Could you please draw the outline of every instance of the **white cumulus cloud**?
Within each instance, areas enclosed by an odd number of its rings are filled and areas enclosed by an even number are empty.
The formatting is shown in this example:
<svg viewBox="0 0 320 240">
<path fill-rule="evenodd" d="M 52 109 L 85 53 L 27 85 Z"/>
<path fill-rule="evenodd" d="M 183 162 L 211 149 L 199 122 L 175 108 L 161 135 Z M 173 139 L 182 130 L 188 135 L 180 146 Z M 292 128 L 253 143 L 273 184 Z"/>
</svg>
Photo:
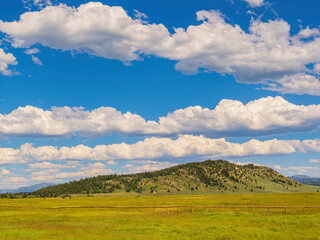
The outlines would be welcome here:
<svg viewBox="0 0 320 240">
<path fill-rule="evenodd" d="M 237 157 L 260 155 L 289 154 L 298 152 L 301 153 L 316 153 L 320 152 L 320 139 L 299 141 L 301 140 L 279 140 L 275 139 L 267 141 L 259 141 L 254 139 L 244 143 L 233 143 L 229 142 L 224 139 L 212 139 L 201 136 L 183 135 L 175 140 L 168 138 L 147 138 L 134 144 L 126 144 L 126 143 L 106 145 L 98 145 L 92 148 L 84 145 L 80 145 L 72 147 L 61 147 L 47 146 L 35 147 L 31 144 L 27 143 L 21 146 L 20 149 L 4 148 L 0 148 L 0 164 L 31 163 L 37 161 L 70 160 L 90 160 L 103 161 L 126 160 L 138 160 L 171 159 L 170 161 L 179 158 L 193 157 L 202 158 L 214 158 Z"/>
<path fill-rule="evenodd" d="M 156 45 L 160 44 L 159 40 L 169 38 L 169 31 L 162 24 L 144 24 L 138 19 L 134 20 L 128 16 L 123 7 L 112 7 L 96 2 L 91 2 L 83 5 L 76 9 L 65 5 L 54 6 L 50 6 L 38 12 L 29 12 L 22 14 L 19 22 L 0 22 L 0 30 L 13 36 L 13 45 L 16 47 L 29 47 L 36 43 L 56 49 L 67 50 L 76 50 L 86 52 L 93 55 L 111 59 L 117 59 L 126 62 L 140 59 L 140 50 L 145 49 L 152 49 Z"/>
<path fill-rule="evenodd" d="M 316 96 L 320 96 L 320 82 L 317 77 L 308 74 L 300 73 L 301 74 L 297 74 L 290 76 L 283 76 L 285 77 L 279 79 L 276 83 L 274 82 L 269 83 L 267 87 L 263 87 L 263 89 L 285 93 L 303 95 L 303 94 L 307 94 Z"/>
<path fill-rule="evenodd" d="M 17 64 L 16 58 L 10 53 L 5 53 L 5 52 L 1 47 L 0 49 L 0 73 L 7 76 L 10 76 L 15 74 L 15 72 L 9 69 L 9 65 L 11 65 L 13 66 Z"/>
<path fill-rule="evenodd" d="M 177 110 L 162 117 L 157 121 L 148 121 L 139 115 L 128 112 L 124 113 L 110 107 L 103 107 L 89 111 L 82 108 L 59 107 L 54 107 L 50 110 L 45 110 L 32 106 L 20 107 L 7 114 L 0 114 L 0 137 L 58 137 L 63 138 L 75 135 L 87 136 L 91 137 L 104 136 L 116 133 L 128 136 L 176 136 L 183 134 L 203 135 L 214 138 L 229 137 L 237 137 L 260 136 L 293 132 L 305 132 L 318 129 L 320 124 L 320 105 L 310 105 L 308 106 L 292 104 L 281 97 L 268 97 L 252 101 L 246 104 L 233 100 L 223 100 L 213 109 L 203 108 L 199 106 L 194 106 Z"/>
<path fill-rule="evenodd" d="M 37 44 L 64 51 L 83 52 L 91 55 L 128 62 L 141 59 L 146 55 L 152 55 L 177 61 L 176 69 L 187 74 L 193 74 L 203 70 L 209 72 L 214 71 L 223 74 L 232 74 L 239 83 L 258 84 L 273 83 L 281 85 L 277 87 L 272 85 L 271 89 L 286 93 L 319 95 L 312 90 L 315 85 L 319 87 L 319 74 L 315 71 L 314 79 L 297 77 L 297 74 L 307 74 L 309 64 L 317 66 L 320 62 L 320 42 L 319 29 L 315 28 L 302 29 L 297 35 L 290 35 L 290 25 L 282 19 L 271 20 L 264 22 L 258 19 L 250 21 L 249 31 L 244 31 L 239 25 L 226 22 L 224 16 L 218 11 L 202 11 L 196 12 L 199 25 L 190 25 L 185 29 L 177 27 L 172 35 L 163 24 L 148 23 L 140 19 L 131 18 L 122 7 L 104 5 L 98 2 L 91 2 L 75 8 L 61 4 L 57 6 L 48 6 L 40 11 L 23 13 L 19 21 L 9 22 L 0 21 L 0 30 L 10 36 L 14 47 L 30 47 Z M 264 2 L 260 0 L 246 0 L 252 6 L 260 6 Z M 299 85 L 303 85 L 302 90 L 296 90 Z M 295 81 L 305 82 L 300 84 Z"/>
</svg>

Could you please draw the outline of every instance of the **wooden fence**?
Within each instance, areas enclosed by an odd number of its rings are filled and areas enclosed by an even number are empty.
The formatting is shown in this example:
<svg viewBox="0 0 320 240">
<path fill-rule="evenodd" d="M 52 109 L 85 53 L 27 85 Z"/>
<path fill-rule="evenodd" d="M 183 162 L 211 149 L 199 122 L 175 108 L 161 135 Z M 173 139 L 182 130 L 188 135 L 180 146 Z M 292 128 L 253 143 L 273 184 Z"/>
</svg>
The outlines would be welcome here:
<svg viewBox="0 0 320 240">
<path fill-rule="evenodd" d="M 125 210 L 129 212 L 133 210 L 137 210 L 148 209 L 153 210 L 154 215 L 159 211 L 163 212 L 166 211 L 166 213 L 175 212 L 179 213 L 183 211 L 188 211 L 193 214 L 197 210 L 203 210 L 207 212 L 210 210 L 218 210 L 222 212 L 227 209 L 233 212 L 244 212 L 246 209 L 246 212 L 251 212 L 254 214 L 256 211 L 270 213 L 275 213 L 275 210 L 281 210 L 276 213 L 282 213 L 287 214 L 289 210 L 295 209 L 296 210 L 300 210 L 304 214 L 310 210 L 315 210 L 320 213 L 320 206 L 71 206 L 53 207 L 49 207 L 15 206 L 0 206 L 0 208 L 21 209 L 55 210 L 64 209 L 107 209 L 120 211 Z"/>
</svg>

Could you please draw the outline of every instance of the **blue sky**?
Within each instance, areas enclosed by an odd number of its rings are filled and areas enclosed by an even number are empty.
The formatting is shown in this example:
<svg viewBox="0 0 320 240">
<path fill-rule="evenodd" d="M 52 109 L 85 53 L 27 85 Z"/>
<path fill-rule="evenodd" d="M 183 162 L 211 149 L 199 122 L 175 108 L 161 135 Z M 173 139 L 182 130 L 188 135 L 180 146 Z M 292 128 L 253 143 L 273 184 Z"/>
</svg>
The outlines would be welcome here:
<svg viewBox="0 0 320 240">
<path fill-rule="evenodd" d="M 84 1 L 14 0 L 0 2 L 0 188 L 9 188 L 43 182 L 62 182 L 100 174 L 133 172 L 154 170 L 185 162 L 222 158 L 238 163 L 252 162 L 269 166 L 286 175 L 301 174 L 319 176 L 320 158 L 319 122 L 320 118 L 320 40 L 318 2 L 314 0 L 296 1 L 250 0 L 182 1 L 108 1 L 92 2 Z"/>
</svg>

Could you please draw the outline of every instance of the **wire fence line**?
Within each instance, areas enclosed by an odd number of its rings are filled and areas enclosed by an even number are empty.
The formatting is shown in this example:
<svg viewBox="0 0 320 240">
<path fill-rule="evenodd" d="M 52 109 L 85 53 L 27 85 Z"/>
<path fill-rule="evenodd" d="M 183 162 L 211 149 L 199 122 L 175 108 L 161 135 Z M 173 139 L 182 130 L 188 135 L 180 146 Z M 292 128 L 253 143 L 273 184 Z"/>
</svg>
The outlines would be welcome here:
<svg viewBox="0 0 320 240">
<path fill-rule="evenodd" d="M 226 209 L 233 210 L 233 212 L 239 212 L 242 210 L 247 209 L 253 213 L 257 210 L 265 209 L 268 213 L 272 213 L 271 209 L 272 210 L 282 210 L 284 214 L 287 214 L 287 211 L 291 209 L 302 210 L 304 214 L 308 210 L 314 209 L 320 211 L 320 206 L 189 206 L 184 205 L 180 206 L 69 206 L 49 207 L 27 206 L 0 206 L 3 210 L 4 208 L 15 209 L 35 209 L 41 210 L 41 209 L 45 210 L 74 209 L 111 209 L 120 211 L 121 210 L 126 210 L 130 212 L 131 210 L 144 209 L 153 209 L 153 213 L 156 214 L 157 210 L 166 210 L 168 214 L 170 211 L 175 210 L 179 213 L 183 211 L 189 210 L 193 213 L 198 209 L 206 210 L 207 213 L 210 209 L 214 209 L 222 211 Z"/>
</svg>

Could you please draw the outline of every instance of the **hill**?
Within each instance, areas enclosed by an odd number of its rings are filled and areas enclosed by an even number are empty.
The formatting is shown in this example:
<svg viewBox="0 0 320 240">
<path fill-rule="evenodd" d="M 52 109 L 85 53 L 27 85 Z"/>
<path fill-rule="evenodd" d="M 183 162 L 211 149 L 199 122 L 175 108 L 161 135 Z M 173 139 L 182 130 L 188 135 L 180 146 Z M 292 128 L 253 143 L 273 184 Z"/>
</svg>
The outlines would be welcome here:
<svg viewBox="0 0 320 240">
<path fill-rule="evenodd" d="M 0 189 L 0 194 L 3 193 L 30 193 L 35 191 L 49 186 L 53 186 L 55 184 L 51 183 L 42 183 L 34 185 L 23 187 L 22 187 L 15 189 Z"/>
<path fill-rule="evenodd" d="M 318 191 L 313 187 L 304 185 L 284 176 L 270 168 L 251 164 L 241 166 L 227 161 L 219 160 L 214 161 L 209 160 L 202 162 L 184 164 L 165 169 L 159 171 L 134 174 L 118 175 L 107 175 L 94 177 L 57 185 L 41 189 L 34 192 L 31 194 L 41 197 L 53 197 L 70 194 L 118 193 L 133 192 L 141 194 L 198 194 L 221 193 L 239 193 L 262 192 L 307 192 Z"/>
<path fill-rule="evenodd" d="M 304 175 L 294 175 L 296 176 L 291 176 L 290 178 L 296 181 L 304 184 L 316 186 L 320 186 L 320 178 L 318 177 L 312 177 Z"/>
</svg>

